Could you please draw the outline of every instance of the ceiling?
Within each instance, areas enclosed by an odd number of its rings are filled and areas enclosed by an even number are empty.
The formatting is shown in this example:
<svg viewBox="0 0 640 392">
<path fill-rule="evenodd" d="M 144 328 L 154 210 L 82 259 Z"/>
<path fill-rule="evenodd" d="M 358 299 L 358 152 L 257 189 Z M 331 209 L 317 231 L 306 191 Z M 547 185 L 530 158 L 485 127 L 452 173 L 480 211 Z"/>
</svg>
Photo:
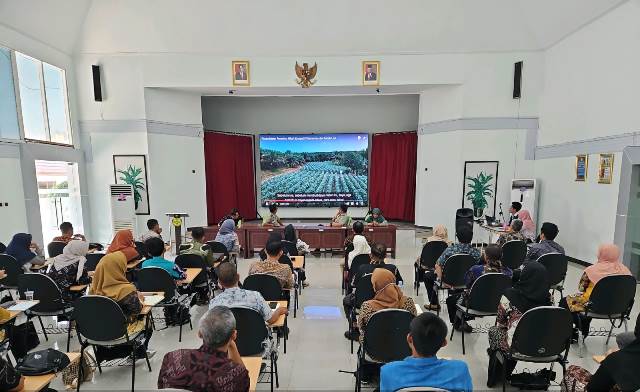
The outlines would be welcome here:
<svg viewBox="0 0 640 392">
<path fill-rule="evenodd" d="M 242 2 L 223 0 L 0 0 L 0 23 L 69 54 L 89 53 L 199 53 L 226 56 L 352 55 L 365 54 L 438 53 L 458 53 L 500 51 L 524 51 L 544 49 L 627 0 L 324 0 L 315 2 L 287 0 L 246 0 Z"/>
</svg>

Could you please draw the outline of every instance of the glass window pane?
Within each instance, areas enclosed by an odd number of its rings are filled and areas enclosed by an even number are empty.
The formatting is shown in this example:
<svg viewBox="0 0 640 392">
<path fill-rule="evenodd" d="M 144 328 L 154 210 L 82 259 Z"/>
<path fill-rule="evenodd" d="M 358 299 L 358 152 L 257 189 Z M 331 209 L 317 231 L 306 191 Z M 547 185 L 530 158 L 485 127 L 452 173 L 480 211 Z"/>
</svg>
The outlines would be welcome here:
<svg viewBox="0 0 640 392">
<path fill-rule="evenodd" d="M 43 71 L 49 126 L 50 137 L 52 142 L 71 144 L 70 130 L 68 118 L 68 113 L 66 103 L 66 88 L 64 70 L 43 62 Z"/>
<path fill-rule="evenodd" d="M 21 107 L 23 119 L 25 138 L 40 140 L 47 140 L 44 115 L 43 110 L 42 94 L 40 80 L 41 62 L 24 55 L 16 51 L 16 60 L 18 72 L 19 86 Z"/>
<path fill-rule="evenodd" d="M 0 138 L 19 139 L 20 137 L 13 77 L 12 70 L 11 53 L 9 49 L 0 47 Z"/>
</svg>

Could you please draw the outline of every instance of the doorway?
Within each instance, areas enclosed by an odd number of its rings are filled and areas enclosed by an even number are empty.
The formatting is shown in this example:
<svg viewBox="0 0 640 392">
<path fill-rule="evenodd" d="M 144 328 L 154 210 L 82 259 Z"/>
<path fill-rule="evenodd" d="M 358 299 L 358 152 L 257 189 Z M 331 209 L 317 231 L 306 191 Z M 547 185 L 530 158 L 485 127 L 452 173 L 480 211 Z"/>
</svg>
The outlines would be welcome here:
<svg viewBox="0 0 640 392">
<path fill-rule="evenodd" d="M 35 162 L 41 221 L 45 251 L 47 245 L 55 237 L 60 235 L 59 227 L 62 222 L 71 222 L 75 233 L 84 233 L 81 199 L 78 171 L 78 164 L 73 162 L 37 160 Z"/>
</svg>

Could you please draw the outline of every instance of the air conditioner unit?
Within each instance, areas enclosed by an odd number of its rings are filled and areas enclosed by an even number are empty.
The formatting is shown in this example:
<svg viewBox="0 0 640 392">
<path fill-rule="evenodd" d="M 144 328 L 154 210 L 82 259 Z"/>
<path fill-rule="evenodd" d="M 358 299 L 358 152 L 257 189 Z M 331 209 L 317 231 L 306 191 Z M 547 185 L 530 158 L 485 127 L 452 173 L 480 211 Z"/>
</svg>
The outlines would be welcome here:
<svg viewBox="0 0 640 392">
<path fill-rule="evenodd" d="M 525 209 L 529 211 L 532 218 L 537 224 L 538 204 L 538 197 L 539 187 L 536 179 L 513 179 L 511 186 L 511 202 L 516 201 L 520 202 L 522 205 L 522 209 Z"/>
<path fill-rule="evenodd" d="M 133 189 L 132 185 L 122 184 L 113 184 L 108 186 L 110 191 L 111 213 L 112 228 L 114 235 L 118 231 L 127 229 L 133 232 L 135 229 L 136 219 L 134 197 Z"/>
</svg>

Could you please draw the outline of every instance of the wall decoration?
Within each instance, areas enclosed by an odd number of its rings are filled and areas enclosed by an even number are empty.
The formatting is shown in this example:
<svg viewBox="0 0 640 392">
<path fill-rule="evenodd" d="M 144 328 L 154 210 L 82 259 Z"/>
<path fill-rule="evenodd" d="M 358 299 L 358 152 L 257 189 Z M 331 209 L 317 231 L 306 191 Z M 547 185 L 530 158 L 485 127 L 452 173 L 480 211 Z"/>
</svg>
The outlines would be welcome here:
<svg viewBox="0 0 640 392">
<path fill-rule="evenodd" d="M 295 71 L 298 78 L 296 81 L 302 88 L 308 88 L 313 85 L 317 81 L 313 80 L 316 76 L 317 72 L 317 63 L 314 63 L 314 66 L 310 68 L 309 67 L 308 63 L 304 63 L 301 67 L 296 61 L 295 67 Z"/>
<path fill-rule="evenodd" d="M 498 161 L 466 161 L 464 169 L 462 207 L 474 209 L 474 217 L 480 218 L 486 215 L 494 217 L 495 213 L 497 185 L 498 171 Z"/>
<path fill-rule="evenodd" d="M 148 188 L 148 181 L 146 159 L 146 155 L 114 155 L 113 157 L 115 184 L 128 184 L 133 186 L 136 215 L 150 215 Z"/>
<path fill-rule="evenodd" d="M 576 158 L 576 162 L 575 171 L 576 169 L 575 177 L 575 181 L 579 181 L 583 182 L 586 181 L 588 169 L 588 155 L 577 155 Z"/>
<path fill-rule="evenodd" d="M 232 61 L 232 80 L 234 86 L 250 86 L 250 66 L 249 61 Z"/>
<path fill-rule="evenodd" d="M 380 78 L 380 61 L 362 61 L 362 84 L 365 86 L 378 86 Z"/>
<path fill-rule="evenodd" d="M 598 179 L 598 183 L 603 184 L 611 184 L 613 179 L 614 154 L 600 154 L 599 158 Z"/>
</svg>

